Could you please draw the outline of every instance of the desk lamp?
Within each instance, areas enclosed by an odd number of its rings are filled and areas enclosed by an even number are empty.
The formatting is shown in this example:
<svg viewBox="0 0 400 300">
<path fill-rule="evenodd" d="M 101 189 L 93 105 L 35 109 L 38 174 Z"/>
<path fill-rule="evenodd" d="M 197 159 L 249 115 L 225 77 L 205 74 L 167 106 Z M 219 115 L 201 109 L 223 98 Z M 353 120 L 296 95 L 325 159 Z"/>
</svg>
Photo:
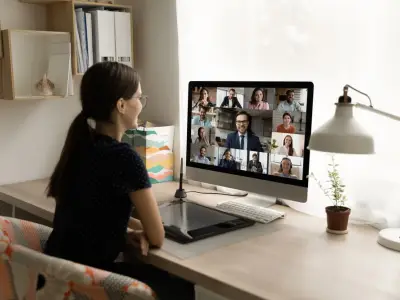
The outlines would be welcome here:
<svg viewBox="0 0 400 300">
<path fill-rule="evenodd" d="M 308 149 L 323 152 L 347 154 L 375 154 L 374 139 L 353 116 L 353 108 L 360 108 L 389 118 L 400 122 L 400 117 L 374 108 L 370 97 L 366 94 L 349 85 L 345 85 L 343 89 L 343 95 L 338 98 L 338 103 L 335 103 L 336 107 L 335 115 L 312 134 L 310 138 Z M 389 228 L 379 231 L 378 243 L 385 247 L 393 250 L 400 251 L 400 228 Z M 369 106 L 359 103 L 353 104 L 351 98 L 348 94 L 349 88 L 363 95 L 369 99 Z"/>
</svg>

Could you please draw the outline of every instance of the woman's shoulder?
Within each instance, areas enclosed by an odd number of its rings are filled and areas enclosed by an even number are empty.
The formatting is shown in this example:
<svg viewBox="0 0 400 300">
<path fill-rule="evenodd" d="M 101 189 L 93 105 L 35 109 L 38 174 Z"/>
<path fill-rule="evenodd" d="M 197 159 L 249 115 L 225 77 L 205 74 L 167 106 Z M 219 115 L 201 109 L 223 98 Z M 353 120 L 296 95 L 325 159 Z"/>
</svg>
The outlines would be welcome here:
<svg viewBox="0 0 400 300">
<path fill-rule="evenodd" d="M 132 149 L 131 145 L 126 142 L 120 142 L 116 140 L 109 138 L 105 138 L 105 140 L 98 140 L 95 146 L 95 149 L 99 156 L 103 158 L 113 162 L 114 164 L 123 163 L 136 160 L 140 157 L 138 153 Z"/>
</svg>

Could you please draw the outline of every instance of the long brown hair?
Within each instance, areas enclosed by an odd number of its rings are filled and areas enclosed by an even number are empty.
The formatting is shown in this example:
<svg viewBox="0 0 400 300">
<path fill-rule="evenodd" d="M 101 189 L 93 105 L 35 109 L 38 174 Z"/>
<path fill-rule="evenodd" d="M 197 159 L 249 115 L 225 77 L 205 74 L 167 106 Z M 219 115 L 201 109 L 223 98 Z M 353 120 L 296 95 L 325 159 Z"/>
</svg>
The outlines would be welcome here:
<svg viewBox="0 0 400 300">
<path fill-rule="evenodd" d="M 252 93 L 251 100 L 250 99 L 250 104 L 253 105 L 257 104 L 257 102 L 255 98 L 255 95 L 257 91 L 261 91 L 263 96 L 262 101 L 262 102 L 265 101 L 265 90 L 261 88 L 255 88 Z"/>
<path fill-rule="evenodd" d="M 208 96 L 207 97 L 207 102 L 210 102 L 210 94 L 208 89 L 203 87 L 204 88 L 201 88 L 200 92 L 199 101 L 203 100 L 203 95 L 202 95 L 204 91 L 206 91 Z"/>
<path fill-rule="evenodd" d="M 294 149 L 293 148 L 293 139 L 290 135 L 286 135 L 283 141 L 283 146 L 285 146 L 285 142 L 287 137 L 289 137 L 291 141 L 290 146 L 289 144 L 289 149 L 288 154 L 289 156 L 293 156 Z"/>
<path fill-rule="evenodd" d="M 93 130 L 88 123 L 88 118 L 98 122 L 111 122 L 111 115 L 116 106 L 118 99 L 130 100 L 139 88 L 140 78 L 137 72 L 129 66 L 115 62 L 104 62 L 95 64 L 89 68 L 83 76 L 80 88 L 80 98 L 82 107 L 82 111 L 77 115 L 70 125 L 60 158 L 50 178 L 49 184 L 47 188 L 47 196 L 55 198 L 57 203 L 62 202 L 71 188 L 71 184 L 80 162 L 82 156 L 93 144 Z"/>
</svg>

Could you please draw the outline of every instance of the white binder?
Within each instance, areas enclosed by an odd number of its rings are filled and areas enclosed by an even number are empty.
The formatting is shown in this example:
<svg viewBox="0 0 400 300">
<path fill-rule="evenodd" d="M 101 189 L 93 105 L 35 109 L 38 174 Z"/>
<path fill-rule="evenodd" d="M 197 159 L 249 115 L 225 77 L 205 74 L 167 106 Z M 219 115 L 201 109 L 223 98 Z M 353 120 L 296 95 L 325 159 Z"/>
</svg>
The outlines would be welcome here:
<svg viewBox="0 0 400 300">
<path fill-rule="evenodd" d="M 88 58 L 88 68 L 92 66 L 93 64 L 93 48 L 92 39 L 93 35 L 92 30 L 92 15 L 89 13 L 85 13 L 86 21 L 86 32 L 87 40 Z"/>
<path fill-rule="evenodd" d="M 115 61 L 115 55 L 116 57 L 115 48 L 115 16 L 113 11 L 100 10 L 91 11 L 92 17 L 92 28 L 94 40 L 93 43 L 94 47 L 94 62 Z"/>
<path fill-rule="evenodd" d="M 116 61 L 127 65 L 133 67 L 132 48 L 132 33 L 131 14 L 127 12 L 118 12 L 114 12 L 115 16 L 115 43 Z"/>
</svg>

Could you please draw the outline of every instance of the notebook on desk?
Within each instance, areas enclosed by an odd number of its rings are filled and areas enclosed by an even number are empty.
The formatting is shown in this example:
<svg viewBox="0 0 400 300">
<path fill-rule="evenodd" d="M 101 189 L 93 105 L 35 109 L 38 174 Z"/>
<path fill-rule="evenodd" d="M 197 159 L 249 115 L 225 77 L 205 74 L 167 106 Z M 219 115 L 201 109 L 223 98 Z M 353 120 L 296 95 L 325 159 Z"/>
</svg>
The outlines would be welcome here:
<svg viewBox="0 0 400 300">
<path fill-rule="evenodd" d="M 181 202 L 166 204 L 160 207 L 160 211 L 167 238 L 182 244 L 186 244 L 228 232 L 254 225 L 254 221 L 249 220 L 218 211 L 195 203 L 182 201 Z"/>
</svg>

